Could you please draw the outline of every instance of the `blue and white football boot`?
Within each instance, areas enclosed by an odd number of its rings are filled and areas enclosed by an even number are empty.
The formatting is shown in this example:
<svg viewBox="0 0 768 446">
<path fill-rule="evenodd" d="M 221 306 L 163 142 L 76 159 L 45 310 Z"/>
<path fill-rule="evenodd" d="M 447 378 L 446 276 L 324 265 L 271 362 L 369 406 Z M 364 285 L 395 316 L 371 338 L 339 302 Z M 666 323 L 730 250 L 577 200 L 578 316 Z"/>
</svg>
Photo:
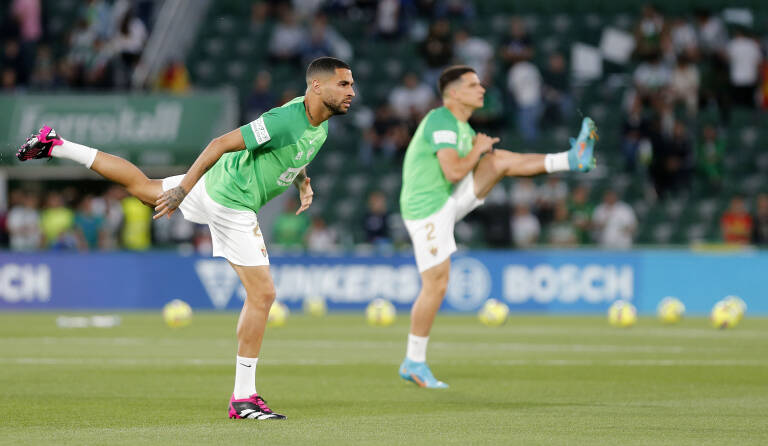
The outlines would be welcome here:
<svg viewBox="0 0 768 446">
<path fill-rule="evenodd" d="M 585 117 L 582 122 L 581 130 L 577 138 L 570 138 L 571 149 L 568 152 L 568 158 L 570 170 L 575 171 L 587 172 L 593 169 L 596 165 L 596 160 L 593 153 L 595 143 L 598 139 L 597 128 L 593 120 L 589 117 Z"/>
<path fill-rule="evenodd" d="M 401 365 L 399 371 L 400 377 L 406 380 L 411 381 L 423 388 L 441 389 L 450 387 L 447 384 L 436 379 L 432 373 L 426 362 L 417 362 L 406 358 Z"/>
</svg>

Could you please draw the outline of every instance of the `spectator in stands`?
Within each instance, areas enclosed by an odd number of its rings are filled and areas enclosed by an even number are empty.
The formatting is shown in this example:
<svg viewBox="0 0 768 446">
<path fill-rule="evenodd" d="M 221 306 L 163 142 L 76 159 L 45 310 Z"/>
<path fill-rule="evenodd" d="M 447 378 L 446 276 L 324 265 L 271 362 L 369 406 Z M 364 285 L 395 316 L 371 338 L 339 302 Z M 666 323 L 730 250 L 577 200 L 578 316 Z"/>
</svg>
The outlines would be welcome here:
<svg viewBox="0 0 768 446">
<path fill-rule="evenodd" d="M 312 217 L 311 224 L 306 234 L 306 245 L 309 252 L 323 254 L 331 253 L 338 250 L 338 234 L 333 228 L 329 227 L 321 216 L 317 215 Z"/>
<path fill-rule="evenodd" d="M 299 65 L 300 61 L 300 51 L 306 37 L 306 33 L 297 21 L 294 13 L 290 8 L 286 8 L 281 12 L 279 21 L 274 27 L 268 43 L 268 50 L 270 57 L 273 62 L 280 62 Z"/>
<path fill-rule="evenodd" d="M 633 243 L 633 239 L 637 224 L 635 213 L 631 207 L 619 199 L 615 191 L 608 190 L 604 193 L 603 202 L 595 208 L 592 220 L 593 226 L 595 228 L 598 242 L 601 247 L 611 249 L 630 249 Z"/>
<path fill-rule="evenodd" d="M 573 109 L 573 98 L 571 92 L 570 79 L 570 75 L 567 70 L 565 58 L 561 52 L 554 52 L 549 55 L 547 66 L 543 73 L 543 97 L 546 108 L 545 115 L 546 117 L 545 122 L 558 122 L 562 124 L 566 123 L 572 115 Z"/>
<path fill-rule="evenodd" d="M 49 90 L 60 87 L 64 85 L 64 81 L 58 77 L 56 62 L 48 45 L 43 44 L 38 46 L 33 70 L 30 79 L 30 86 L 35 89 L 40 90 Z"/>
<path fill-rule="evenodd" d="M 138 63 L 148 36 L 148 32 L 146 27 L 142 21 L 136 16 L 132 9 L 128 9 L 121 18 L 115 34 L 110 43 L 111 49 L 118 58 L 117 65 L 120 68 L 115 71 L 119 77 L 117 81 L 118 86 L 126 87 L 130 85 L 130 76 L 134 69 Z"/>
<path fill-rule="evenodd" d="M 763 57 L 759 45 L 755 39 L 747 36 L 745 30 L 740 27 L 735 27 L 733 36 L 726 46 L 726 52 L 730 67 L 731 98 L 735 104 L 751 107 L 755 107 L 755 98 L 756 88 L 759 78 L 759 68 Z"/>
<path fill-rule="evenodd" d="M 50 248 L 61 249 L 72 249 L 76 247 L 76 241 L 73 237 L 71 231 L 74 221 L 74 212 L 66 205 L 60 192 L 54 190 L 49 192 L 46 198 L 45 207 L 41 214 L 40 225 L 45 241 L 45 245 Z"/>
<path fill-rule="evenodd" d="M 557 204 L 567 199 L 568 195 L 568 188 L 565 182 L 556 176 L 549 175 L 542 185 L 538 187 L 537 194 L 537 200 L 535 213 L 541 224 L 546 226 L 552 221 Z"/>
<path fill-rule="evenodd" d="M 274 222 L 272 230 L 274 242 L 283 248 L 294 250 L 304 248 L 305 236 L 309 226 L 309 219 L 305 212 L 296 216 L 296 211 L 299 206 L 295 198 L 291 196 L 285 200 L 284 208 L 282 213 L 278 215 Z"/>
<path fill-rule="evenodd" d="M 156 90 L 165 91 L 177 95 L 188 93 L 191 87 L 188 71 L 183 61 L 177 59 L 169 62 L 163 69 L 158 76 L 155 86 Z"/>
<path fill-rule="evenodd" d="M 252 91 L 245 100 L 245 109 L 243 122 L 250 122 L 256 119 L 264 112 L 274 107 L 277 100 L 272 90 L 272 77 L 268 70 L 262 70 L 257 73 L 255 78 Z"/>
<path fill-rule="evenodd" d="M 538 190 L 532 178 L 528 177 L 519 177 L 514 179 L 510 197 L 513 208 L 522 205 L 530 208 L 534 206 L 538 200 Z"/>
<path fill-rule="evenodd" d="M 507 76 L 507 87 L 513 98 L 517 107 L 516 111 L 517 127 L 524 140 L 528 142 L 532 142 L 539 138 L 539 120 L 543 110 L 542 93 L 542 79 L 539 70 L 533 63 L 526 61 L 518 61 L 510 69 Z"/>
<path fill-rule="evenodd" d="M 312 33 L 316 33 L 324 37 L 321 38 L 326 41 L 330 48 L 330 53 L 323 55 L 329 55 L 350 62 L 353 58 L 353 49 L 351 44 L 338 32 L 328 24 L 328 17 L 324 14 L 318 14 L 312 19 L 311 29 Z"/>
<path fill-rule="evenodd" d="M 390 92 L 389 99 L 389 103 L 396 116 L 402 120 L 410 122 L 418 122 L 432 106 L 436 99 L 433 88 L 425 83 L 420 81 L 419 76 L 412 72 L 408 72 L 404 76 L 401 84 L 396 87 Z"/>
<path fill-rule="evenodd" d="M 41 0 L 13 0 L 11 7 L 11 13 L 13 17 L 17 22 L 20 36 L 20 47 L 21 65 L 17 66 L 18 82 L 26 85 L 33 66 L 37 49 L 37 45 L 42 36 L 41 7 Z"/>
<path fill-rule="evenodd" d="M 523 21 L 521 17 L 517 16 L 513 16 L 509 21 L 508 35 L 501 45 L 499 51 L 500 57 L 504 62 L 507 67 L 521 61 L 528 61 L 532 59 L 534 54 L 534 49 L 532 40 L 528 34 Z"/>
<path fill-rule="evenodd" d="M 514 242 L 516 247 L 525 248 L 529 248 L 537 243 L 541 230 L 540 224 L 538 220 L 531 212 L 529 207 L 521 204 L 515 207 L 515 212 L 511 222 L 511 230 Z"/>
<path fill-rule="evenodd" d="M 722 183 L 724 168 L 723 163 L 726 150 L 725 145 L 725 138 L 720 137 L 716 126 L 712 124 L 708 124 L 703 127 L 701 142 L 698 144 L 696 152 L 696 165 L 697 171 L 700 177 L 709 189 L 719 189 Z"/>
<path fill-rule="evenodd" d="M 390 215 L 387 208 L 387 199 L 383 192 L 379 191 L 373 191 L 368 198 L 368 208 L 366 213 L 363 218 L 363 226 L 366 243 L 377 245 L 391 245 L 389 222 Z"/>
<path fill-rule="evenodd" d="M 637 93 L 644 102 L 656 100 L 666 89 L 669 85 L 671 80 L 671 72 L 667 66 L 663 63 L 660 52 L 655 52 L 646 55 L 644 61 L 639 64 L 634 73 L 633 77 Z"/>
<path fill-rule="evenodd" d="M 642 102 L 639 96 L 635 95 L 632 100 L 629 112 L 625 118 L 622 127 L 622 152 L 624 159 L 624 169 L 628 172 L 635 172 L 643 147 L 649 147 L 650 143 L 648 140 L 648 121 L 644 115 Z"/>
<path fill-rule="evenodd" d="M 586 185 L 580 184 L 572 192 L 568 205 L 568 212 L 576 232 L 578 242 L 582 244 L 591 243 L 590 234 L 592 230 L 592 226 L 591 219 L 593 214 L 594 208 L 593 204 L 589 200 L 589 190 Z"/>
<path fill-rule="evenodd" d="M 754 219 L 754 227 L 752 239 L 753 243 L 757 245 L 768 245 L 768 193 L 761 193 L 756 200 L 756 207 Z"/>
<path fill-rule="evenodd" d="M 141 201 L 134 197 L 130 196 L 121 200 L 121 204 L 124 217 L 120 235 L 121 246 L 125 249 L 137 251 L 143 251 L 151 248 L 152 208 L 144 205 Z"/>
<path fill-rule="evenodd" d="M 466 29 L 459 29 L 454 36 L 454 45 L 456 60 L 458 63 L 467 65 L 475 69 L 479 78 L 482 79 L 486 78 L 486 70 L 494 55 L 494 50 L 491 44 L 486 40 L 480 37 L 471 35 Z"/>
<path fill-rule="evenodd" d="M 75 231 L 78 241 L 78 246 L 81 251 L 89 251 L 101 249 L 104 245 L 104 217 L 95 213 L 93 207 L 93 197 L 89 193 L 80 199 L 74 219 L 74 225 Z"/>
<path fill-rule="evenodd" d="M 698 38 L 695 27 L 686 19 L 682 17 L 677 17 L 672 20 L 669 32 L 669 42 L 672 58 L 683 56 L 689 59 L 695 59 L 698 54 Z"/>
<path fill-rule="evenodd" d="M 2 54 L 0 57 L 0 67 L 2 70 L 2 85 L 4 90 L 9 91 L 15 89 L 19 81 L 19 71 L 23 63 L 19 44 L 17 40 L 10 38 L 4 41 Z"/>
<path fill-rule="evenodd" d="M 113 34 L 112 9 L 106 0 L 86 0 L 86 4 L 81 9 L 80 16 L 85 22 L 89 30 L 94 39 L 109 39 Z"/>
<path fill-rule="evenodd" d="M 708 9 L 701 8 L 696 11 L 696 16 L 698 39 L 702 53 L 707 57 L 720 52 L 725 46 L 727 42 L 727 35 L 725 27 L 721 19 L 717 16 L 712 14 Z"/>
<path fill-rule="evenodd" d="M 7 93 L 12 93 L 17 91 L 18 87 L 16 75 L 16 71 L 11 68 L 4 68 L 0 74 L 0 91 Z"/>
<path fill-rule="evenodd" d="M 98 207 L 97 212 L 104 215 L 104 249 L 109 250 L 114 250 L 119 248 L 120 242 L 120 235 L 124 220 L 124 213 L 122 205 L 122 201 L 127 195 L 126 191 L 120 186 L 111 186 L 107 191 L 102 198 L 94 200 L 94 207 Z"/>
<path fill-rule="evenodd" d="M 732 197 L 729 207 L 722 216 L 720 224 L 723 239 L 726 243 L 743 244 L 749 244 L 753 231 L 753 221 L 752 217 L 747 210 L 744 197 L 740 195 L 736 195 Z"/>
<path fill-rule="evenodd" d="M 260 34 L 264 32 L 268 26 L 269 20 L 269 4 L 264 1 L 254 1 L 251 6 L 251 13 L 249 27 L 250 34 Z"/>
<path fill-rule="evenodd" d="M 435 16 L 441 18 L 445 18 L 453 20 L 457 19 L 465 22 L 469 22 L 473 20 L 476 14 L 475 7 L 472 0 L 442 0 L 444 1 L 435 2 Z"/>
<path fill-rule="evenodd" d="M 686 107 L 687 112 L 689 117 L 695 117 L 698 111 L 698 106 L 700 83 L 700 76 L 698 67 L 689 60 L 688 56 L 682 55 L 678 57 L 676 65 L 671 75 L 670 90 L 670 99 L 674 104 L 680 102 Z"/>
<path fill-rule="evenodd" d="M 427 37 L 421 44 L 421 53 L 424 60 L 426 62 L 427 68 L 423 76 L 424 80 L 428 85 L 432 86 L 437 84 L 437 80 L 442 70 L 452 62 L 454 54 L 453 41 L 451 34 L 450 22 L 444 19 L 439 19 L 431 23 Z"/>
<path fill-rule="evenodd" d="M 661 43 L 663 35 L 666 31 L 664 18 L 651 3 L 646 3 L 642 8 L 641 16 L 635 26 L 634 32 L 636 45 L 635 49 L 635 53 L 638 58 L 643 59 L 652 54 L 660 54 L 661 50 Z"/>
<path fill-rule="evenodd" d="M 549 226 L 547 231 L 548 235 L 548 241 L 551 245 L 563 247 L 570 247 L 575 246 L 579 243 L 578 230 L 569 217 L 568 211 L 568 207 L 565 201 L 559 201 L 555 207 L 553 221 Z"/>
<path fill-rule="evenodd" d="M 391 39 L 398 38 L 404 30 L 404 21 L 402 17 L 404 15 L 401 10 L 401 0 L 382 0 L 377 3 L 375 21 L 375 25 L 377 36 L 387 39 Z"/>
<path fill-rule="evenodd" d="M 10 197 L 10 209 L 7 215 L 7 221 L 6 223 L 9 235 L 9 246 L 12 251 L 32 251 L 41 248 L 43 243 L 43 239 L 40 224 L 40 214 L 38 208 L 38 199 L 36 194 L 19 190 L 12 190 Z"/>
<path fill-rule="evenodd" d="M 650 167 L 650 171 L 653 178 L 656 191 L 659 198 L 663 199 L 670 195 L 687 189 L 690 185 L 690 175 L 693 169 L 693 147 L 687 128 L 681 120 L 675 120 L 671 134 L 663 131 L 660 139 L 656 138 L 653 144 L 653 159 Z"/>
</svg>

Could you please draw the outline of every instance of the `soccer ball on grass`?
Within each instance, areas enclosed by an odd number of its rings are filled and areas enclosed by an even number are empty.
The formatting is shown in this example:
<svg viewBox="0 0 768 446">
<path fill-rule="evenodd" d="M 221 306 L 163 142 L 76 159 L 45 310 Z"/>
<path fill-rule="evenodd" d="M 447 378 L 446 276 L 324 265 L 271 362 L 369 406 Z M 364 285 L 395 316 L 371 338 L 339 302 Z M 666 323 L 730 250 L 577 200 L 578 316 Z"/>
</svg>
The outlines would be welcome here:
<svg viewBox="0 0 768 446">
<path fill-rule="evenodd" d="M 326 302 L 324 297 L 317 295 L 309 295 L 304 299 L 303 304 L 303 309 L 304 313 L 308 314 L 315 317 L 320 317 L 324 316 L 327 312 L 327 307 Z"/>
<path fill-rule="evenodd" d="M 499 326 L 504 324 L 507 320 L 509 313 L 509 307 L 505 304 L 495 299 L 488 299 L 481 308 L 478 313 L 478 317 L 481 323 L 487 326 Z"/>
<path fill-rule="evenodd" d="M 668 296 L 660 301 L 657 307 L 657 314 L 659 319 L 666 324 L 673 324 L 679 322 L 683 317 L 685 310 L 684 304 L 678 299 L 674 297 Z"/>
<path fill-rule="evenodd" d="M 274 301 L 270 309 L 267 322 L 268 326 L 279 327 L 285 325 L 290 312 L 287 306 L 283 303 L 278 301 Z"/>
<path fill-rule="evenodd" d="M 637 312 L 635 307 L 630 302 L 622 300 L 617 300 L 609 307 L 608 316 L 609 322 L 612 326 L 621 327 L 629 327 L 635 324 L 637 320 Z"/>
<path fill-rule="evenodd" d="M 166 304 L 163 308 L 162 314 L 164 320 L 167 325 L 173 328 L 178 328 L 186 326 L 190 324 L 193 312 L 189 304 L 179 299 L 174 299 Z"/>
<path fill-rule="evenodd" d="M 376 326 L 388 326 L 394 323 L 396 316 L 396 310 L 393 304 L 387 300 L 378 298 L 370 302 L 365 311 L 366 319 L 369 325 Z"/>
<path fill-rule="evenodd" d="M 713 327 L 720 329 L 732 328 L 736 326 L 740 320 L 739 311 L 737 307 L 723 300 L 721 300 L 715 304 L 710 314 L 710 321 Z"/>
</svg>

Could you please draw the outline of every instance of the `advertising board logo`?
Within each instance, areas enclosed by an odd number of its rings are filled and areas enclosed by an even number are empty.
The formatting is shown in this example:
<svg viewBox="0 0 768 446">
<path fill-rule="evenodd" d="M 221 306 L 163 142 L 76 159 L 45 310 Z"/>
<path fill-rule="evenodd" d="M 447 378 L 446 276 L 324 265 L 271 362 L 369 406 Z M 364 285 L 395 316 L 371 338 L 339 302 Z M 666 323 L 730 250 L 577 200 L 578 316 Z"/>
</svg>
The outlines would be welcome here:
<svg viewBox="0 0 768 446">
<path fill-rule="evenodd" d="M 24 302 L 24 303 L 37 302 L 49 302 L 51 297 L 51 275 L 49 265 L 41 264 L 37 265 L 8 263 L 4 265 L 0 266 L 0 300 L 12 304 Z"/>
<path fill-rule="evenodd" d="M 195 263 L 195 269 L 199 279 L 203 285 L 213 305 L 217 309 L 221 309 L 226 308 L 236 288 L 239 284 L 239 280 L 235 271 L 224 261 L 211 259 L 209 260 L 200 260 Z"/>
<path fill-rule="evenodd" d="M 580 299 L 588 303 L 596 304 L 621 299 L 631 300 L 634 296 L 634 268 L 629 265 L 612 265 L 590 264 L 583 265 L 569 264 L 558 265 L 540 264 L 532 267 L 521 265 L 510 265 L 505 268 L 503 274 L 503 293 L 506 300 L 512 303 L 523 303 L 529 300 L 544 304 L 554 301 L 565 303 L 573 303 Z"/>
<path fill-rule="evenodd" d="M 488 298 L 491 288 L 491 277 L 488 269 L 479 261 L 468 257 L 466 258 L 460 258 L 452 262 L 450 275 L 450 279 L 446 296 L 449 303 L 458 310 L 467 311 L 476 309 Z"/>
</svg>

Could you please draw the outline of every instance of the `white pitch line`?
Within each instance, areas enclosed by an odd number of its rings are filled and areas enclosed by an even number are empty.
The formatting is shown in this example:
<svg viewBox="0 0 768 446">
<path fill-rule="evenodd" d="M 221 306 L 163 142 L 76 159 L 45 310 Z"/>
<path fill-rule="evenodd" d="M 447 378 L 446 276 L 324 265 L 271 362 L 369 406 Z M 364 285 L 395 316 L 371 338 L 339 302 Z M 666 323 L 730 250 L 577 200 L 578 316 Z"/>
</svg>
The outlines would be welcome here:
<svg viewBox="0 0 768 446">
<path fill-rule="evenodd" d="M 492 366 L 605 366 L 638 367 L 698 366 L 707 367 L 768 367 L 768 360 L 715 359 L 711 360 L 687 359 L 637 359 L 617 360 L 613 359 L 599 360 L 557 359 L 512 359 L 502 360 L 481 361 L 482 364 Z M 51 358 L 20 357 L 16 358 L 0 358 L 0 364 L 33 365 L 116 366 L 230 366 L 232 361 L 228 359 L 179 359 L 133 358 L 111 358 L 107 359 L 93 358 Z M 398 361 L 380 360 L 344 360 L 322 359 L 270 359 L 260 360 L 260 366 L 327 366 L 350 365 L 395 365 Z M 429 364 L 456 365 L 467 365 L 469 361 L 443 360 L 431 360 Z"/>
</svg>

